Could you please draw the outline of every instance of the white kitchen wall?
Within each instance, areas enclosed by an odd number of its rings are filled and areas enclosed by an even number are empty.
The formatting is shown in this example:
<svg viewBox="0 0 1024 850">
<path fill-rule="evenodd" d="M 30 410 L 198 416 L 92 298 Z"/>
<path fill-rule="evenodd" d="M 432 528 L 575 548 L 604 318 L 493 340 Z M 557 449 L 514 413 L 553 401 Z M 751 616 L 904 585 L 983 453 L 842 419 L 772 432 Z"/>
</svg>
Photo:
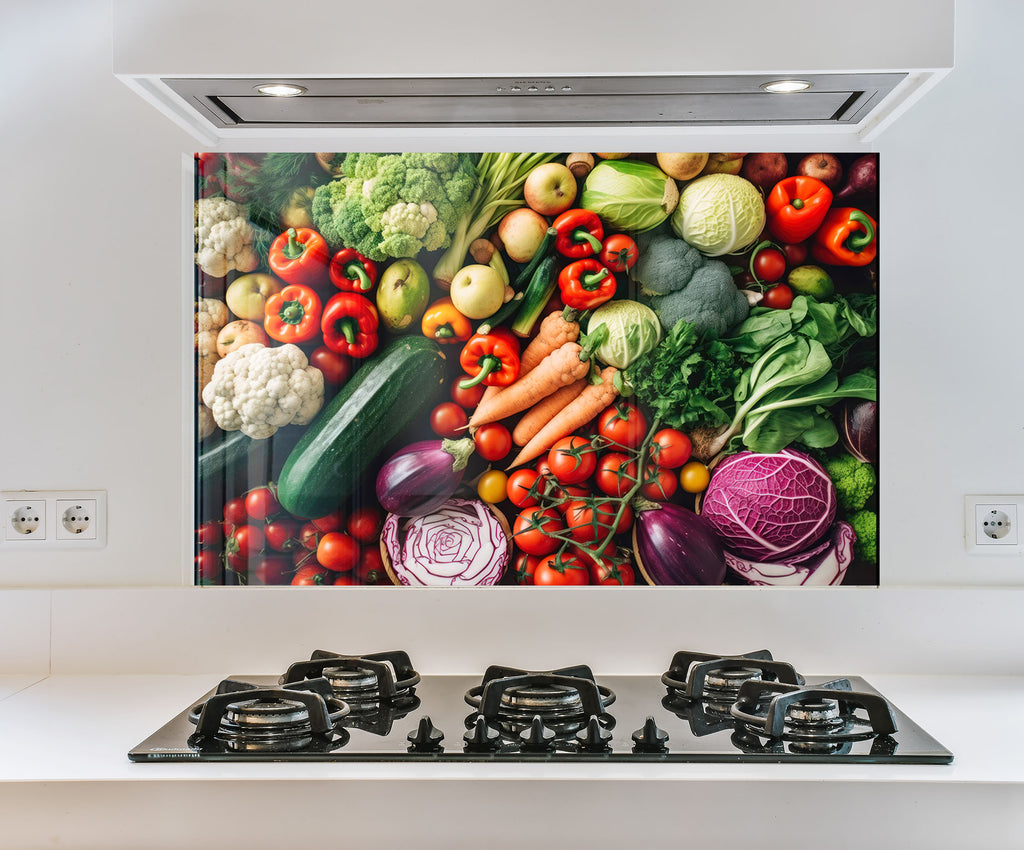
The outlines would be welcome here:
<svg viewBox="0 0 1024 850">
<path fill-rule="evenodd" d="M 0 427 L 0 486 L 4 489 L 105 489 L 108 493 L 108 546 L 100 551 L 29 551 L 0 547 L 0 586 L 171 586 L 183 584 L 190 553 L 182 531 L 190 495 L 182 444 L 183 414 L 182 310 L 182 158 L 197 146 L 186 134 L 112 77 L 110 9 L 104 0 L 45 0 L 31 4 L 5 4 L 0 15 L 0 51 L 3 170 L 0 233 L 4 234 L 0 358 L 4 404 Z M 1024 559 L 967 557 L 961 539 L 965 493 L 1024 493 L 1024 401 L 1018 343 L 1024 297 L 1019 268 L 1021 171 L 1016 159 L 1024 145 L 1024 128 L 1018 107 L 1018 34 L 1024 30 L 1024 5 L 990 0 L 958 4 L 956 69 L 874 143 L 882 155 L 882 580 L 884 585 L 1024 585 Z M 852 21 L 848 38 L 872 39 L 871 27 Z M 279 12 L 279 5 L 253 0 L 252 14 Z M 247 49 L 224 33 L 225 52 Z M 836 38 L 838 33 L 808 33 L 808 38 Z"/>
</svg>

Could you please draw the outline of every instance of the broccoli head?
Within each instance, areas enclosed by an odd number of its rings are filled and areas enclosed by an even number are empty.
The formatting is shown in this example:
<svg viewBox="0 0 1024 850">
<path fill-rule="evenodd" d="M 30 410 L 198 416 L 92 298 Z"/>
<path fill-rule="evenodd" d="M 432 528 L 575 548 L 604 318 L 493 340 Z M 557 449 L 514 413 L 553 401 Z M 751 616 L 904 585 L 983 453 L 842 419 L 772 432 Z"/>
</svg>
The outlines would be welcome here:
<svg viewBox="0 0 1024 850">
<path fill-rule="evenodd" d="M 312 205 L 312 216 L 315 225 L 333 250 L 349 246 L 375 261 L 396 257 L 413 257 L 422 250 L 433 251 L 447 246 L 477 187 L 477 176 L 471 155 L 454 153 L 413 152 L 396 154 L 350 153 L 343 160 L 341 177 L 317 188 Z"/>
<path fill-rule="evenodd" d="M 838 505 L 843 512 L 850 513 L 861 511 L 874 492 L 877 485 L 877 475 L 872 465 L 858 460 L 848 453 L 829 458 L 824 463 L 824 467 L 836 488 Z"/>
<path fill-rule="evenodd" d="M 849 521 L 857 537 L 854 543 L 854 556 L 860 560 L 870 563 L 878 563 L 878 517 L 876 512 L 869 510 L 862 510 L 850 515 Z"/>
<path fill-rule="evenodd" d="M 698 332 L 721 336 L 729 329 L 746 319 L 749 312 L 749 302 L 734 284 L 730 271 L 723 261 L 708 259 L 688 243 L 665 232 L 659 231 L 639 238 L 640 257 L 631 275 L 640 287 L 640 299 L 654 310 L 666 331 L 671 330 L 679 321 L 684 320 L 695 326 Z"/>
</svg>

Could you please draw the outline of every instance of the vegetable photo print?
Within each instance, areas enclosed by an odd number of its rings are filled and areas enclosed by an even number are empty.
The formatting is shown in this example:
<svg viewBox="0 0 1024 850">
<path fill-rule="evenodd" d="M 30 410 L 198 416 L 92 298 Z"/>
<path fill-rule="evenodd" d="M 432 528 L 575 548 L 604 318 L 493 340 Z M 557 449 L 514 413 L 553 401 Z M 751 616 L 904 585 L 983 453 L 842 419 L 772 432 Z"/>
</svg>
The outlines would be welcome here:
<svg viewBox="0 0 1024 850">
<path fill-rule="evenodd" d="M 304 585 L 414 587 L 718 585 L 801 586 L 878 585 L 878 316 L 879 166 L 875 153 L 598 153 L 569 151 L 501 153 L 196 153 L 194 170 L 195 582 L 200 585 Z"/>
</svg>

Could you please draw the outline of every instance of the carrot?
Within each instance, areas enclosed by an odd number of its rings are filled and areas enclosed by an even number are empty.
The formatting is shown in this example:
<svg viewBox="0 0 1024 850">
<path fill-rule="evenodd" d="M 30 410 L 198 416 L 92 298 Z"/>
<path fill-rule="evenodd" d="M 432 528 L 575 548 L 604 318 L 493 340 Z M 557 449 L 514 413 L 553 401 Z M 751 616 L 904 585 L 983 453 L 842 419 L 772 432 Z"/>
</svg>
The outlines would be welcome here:
<svg viewBox="0 0 1024 850">
<path fill-rule="evenodd" d="M 519 378 L 496 395 L 485 405 L 480 402 L 470 419 L 469 426 L 473 427 L 500 420 L 531 407 L 563 386 L 570 384 L 586 376 L 590 367 L 590 363 L 580 360 L 581 346 L 574 342 L 568 342 L 552 352 L 524 377 Z"/>
<path fill-rule="evenodd" d="M 572 433 L 592 420 L 603 410 L 613 403 L 618 394 L 614 381 L 618 369 L 608 366 L 601 373 L 601 382 L 597 384 L 590 384 L 571 402 L 554 415 L 548 422 L 522 449 L 509 466 L 511 468 L 535 459 L 549 449 L 560 439 Z"/>
<path fill-rule="evenodd" d="M 579 395 L 583 391 L 587 384 L 585 380 L 581 379 L 556 391 L 536 404 L 525 413 L 514 428 L 512 435 L 514 443 L 520 447 L 525 446 L 534 435 L 561 409 Z"/>
</svg>

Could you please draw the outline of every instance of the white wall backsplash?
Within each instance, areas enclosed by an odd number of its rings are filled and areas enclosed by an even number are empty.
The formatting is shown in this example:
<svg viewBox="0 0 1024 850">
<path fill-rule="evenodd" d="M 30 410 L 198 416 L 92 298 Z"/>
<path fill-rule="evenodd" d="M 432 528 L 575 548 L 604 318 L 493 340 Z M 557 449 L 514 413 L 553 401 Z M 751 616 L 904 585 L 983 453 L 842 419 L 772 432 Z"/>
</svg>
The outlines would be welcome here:
<svg viewBox="0 0 1024 850">
<path fill-rule="evenodd" d="M 190 494 L 180 448 L 189 413 L 183 413 L 182 326 L 182 158 L 196 143 L 112 76 L 110 11 L 105 0 L 47 1 L 5 10 L 0 42 L 0 65 L 7 80 L 31 81 L 31 88 L 6 87 L 0 98 L 4 124 L 4 193 L 0 229 L 8 238 L 2 275 L 5 330 L 0 340 L 5 407 L 0 444 L 0 484 L 5 489 L 105 489 L 108 493 L 108 546 L 96 552 L 0 550 L 0 586 L 180 586 L 191 554 L 183 531 Z M 1012 80 L 1019 77 L 1017 35 L 1024 30 L 1024 5 L 987 0 L 958 4 L 956 69 L 926 98 L 879 137 L 875 146 L 882 155 L 882 472 L 881 555 L 884 586 L 1024 585 L 1024 559 L 966 557 L 962 541 L 962 498 L 966 494 L 1024 492 L 1024 399 L 1017 343 L 1024 297 L 1015 259 L 1020 239 L 1020 172 L 1016 160 L 1024 135 Z M 227 38 L 224 50 L 245 50 Z"/>
</svg>

